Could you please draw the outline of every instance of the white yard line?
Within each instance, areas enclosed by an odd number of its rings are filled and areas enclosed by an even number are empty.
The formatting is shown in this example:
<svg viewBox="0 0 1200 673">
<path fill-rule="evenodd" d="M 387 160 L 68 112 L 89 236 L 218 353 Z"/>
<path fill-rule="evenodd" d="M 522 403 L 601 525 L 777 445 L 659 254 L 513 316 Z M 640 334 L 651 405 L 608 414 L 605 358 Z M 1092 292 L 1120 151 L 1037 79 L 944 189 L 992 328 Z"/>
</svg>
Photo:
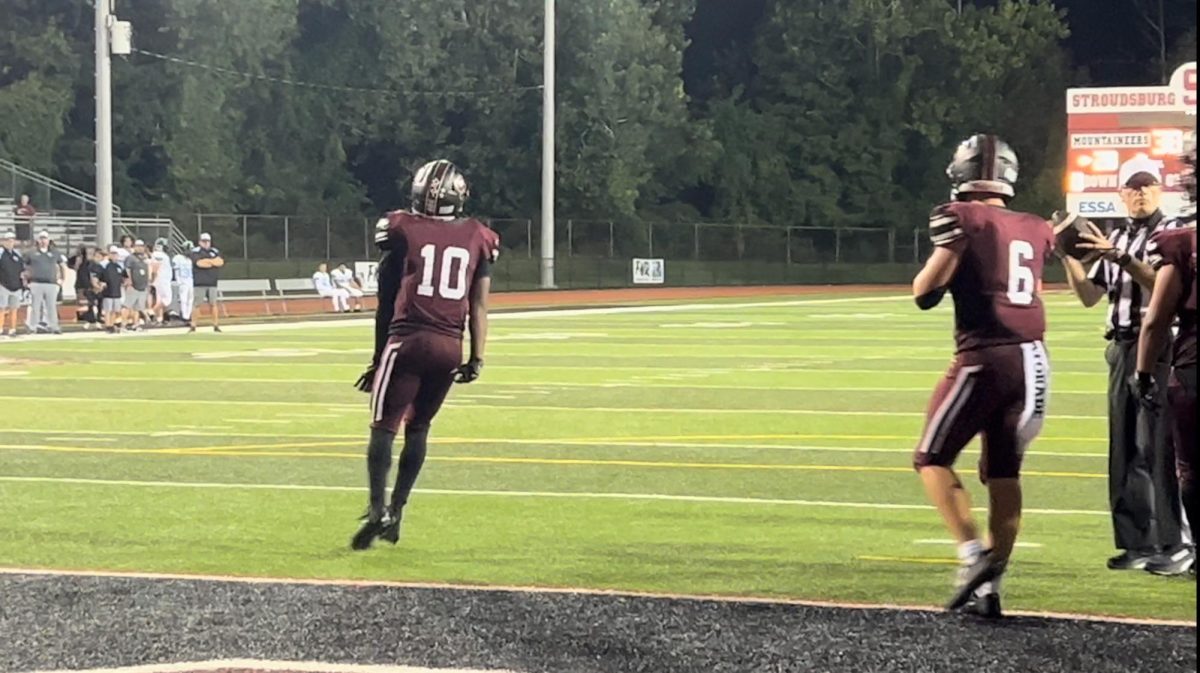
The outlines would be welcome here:
<svg viewBox="0 0 1200 673">
<path fill-rule="evenodd" d="M 689 408 L 607 407 L 594 406 L 584 407 L 562 406 L 500 405 L 470 403 L 462 405 L 473 410 L 480 409 L 529 412 L 600 413 L 631 413 L 709 415 L 765 415 L 902 417 L 924 417 L 926 413 L 918 411 L 907 412 L 897 411 L 857 410 Z M 212 405 L 223 406 L 252 404 L 278 406 L 326 406 L 332 410 L 359 409 L 364 405 L 346 404 L 331 405 L 327 402 L 314 402 L 263 400 L 138 399 L 124 398 L 125 403 L 153 405 Z M 92 398 L 62 397 L 0 396 L 0 400 L 35 402 L 95 402 Z M 1106 420 L 1107 416 L 1054 414 L 1050 417 L 1057 420 L 1075 420 L 1098 421 Z M 453 402 L 446 405 L 448 409 L 456 408 Z"/>
<path fill-rule="evenodd" d="M 424 589 L 484 592 L 581 595 L 620 598 L 637 598 L 759 605 L 778 605 L 819 608 L 892 611 L 944 612 L 943 607 L 924 605 L 908 605 L 818 601 L 748 596 L 706 595 L 627 591 L 569 587 L 482 585 L 406 582 L 375 580 L 352 580 L 263 577 L 226 575 L 177 574 L 92 570 L 66 570 L 31 568 L 0 567 L 0 574 L 58 577 L 83 577 L 117 579 L 138 579 L 154 581 L 191 581 L 262 585 L 281 585 L 397 589 Z M 1047 612 L 1006 611 L 1008 615 L 1052 619 L 1154 626 L 1195 627 L 1195 621 L 1147 619 Z"/>
<path fill-rule="evenodd" d="M 516 383 L 485 381 L 480 387 L 523 388 L 527 387 L 588 388 L 657 388 L 672 389 L 777 391 L 830 393 L 837 392 L 899 392 L 932 393 L 935 381 L 943 372 L 906 372 L 930 377 L 931 385 L 910 387 L 749 385 L 710 383 L 669 383 L 673 381 L 689 381 L 721 374 L 743 374 L 749 371 L 763 372 L 768 370 L 743 370 L 716 369 L 712 370 L 670 370 L 678 373 L 656 375 L 636 376 L 627 381 L 617 382 L 526 382 Z M 203 377 L 186 378 L 176 377 L 136 377 L 120 376 L 118 380 L 172 384 L 184 382 L 266 384 L 312 384 L 338 386 L 348 386 L 347 378 L 295 378 Z M 38 381 L 112 381 L 114 377 L 31 377 Z M 1051 395 L 1106 395 L 1105 390 L 1070 390 L 1054 389 Z M 517 399 L 512 395 L 488 395 L 465 393 L 452 398 L 470 397 L 485 399 Z M 769 370 L 770 373 L 814 373 L 833 370 L 801 370 L 781 368 Z M 271 363 L 277 366 L 290 367 L 296 363 Z M 545 391 L 518 391 L 524 394 L 541 394 Z M 898 373 L 880 371 L 881 374 Z M 505 368 L 499 365 L 491 369 Z M 596 367 L 602 370 L 613 369 Z"/>
<path fill-rule="evenodd" d="M 811 500 L 634 493 L 468 490 L 446 489 L 415 489 L 416 493 L 433 495 L 482 497 L 651 501 L 712 504 L 769 505 L 800 507 L 911 511 L 931 510 L 931 506 L 919 504 L 874 503 Z M 103 486 L 121 486 L 155 488 L 205 489 L 273 491 L 326 492 L 362 494 L 363 487 L 322 485 L 241 483 L 120 480 L 52 477 L 0 476 L 0 482 Z M 1025 509 L 1024 513 L 1060 516 L 1109 516 L 1108 512 L 1100 510 L 1048 509 Z M 987 512 L 981 506 L 974 511 Z"/>
<path fill-rule="evenodd" d="M 489 317 L 492 322 L 500 321 L 600 315 L 675 313 L 694 311 L 729 310 L 769 307 L 782 308 L 813 305 L 892 302 L 910 299 L 902 294 L 888 296 L 846 297 L 822 299 L 805 299 L 732 303 L 702 303 L 628 306 L 593 308 L 567 309 L 552 308 L 518 311 L 496 312 Z M 373 317 L 347 320 L 323 320 L 222 326 L 223 333 L 259 333 L 336 328 L 341 329 L 360 329 L 374 326 Z M 0 342 L 0 350 L 6 345 L 36 342 L 87 341 L 159 338 L 190 335 L 180 327 L 127 334 L 112 335 L 101 332 L 76 332 L 60 335 L 35 335 Z M 200 332 L 193 335 L 213 335 L 202 327 Z M 210 343 L 219 343 L 219 337 L 214 334 Z"/>
</svg>

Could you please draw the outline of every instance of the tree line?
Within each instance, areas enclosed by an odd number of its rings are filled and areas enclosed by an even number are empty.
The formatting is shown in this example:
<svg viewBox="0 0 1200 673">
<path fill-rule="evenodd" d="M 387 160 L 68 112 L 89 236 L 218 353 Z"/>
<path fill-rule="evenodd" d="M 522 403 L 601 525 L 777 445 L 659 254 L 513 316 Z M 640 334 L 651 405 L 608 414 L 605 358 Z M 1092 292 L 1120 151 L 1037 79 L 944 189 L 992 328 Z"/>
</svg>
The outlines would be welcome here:
<svg viewBox="0 0 1200 673">
<path fill-rule="evenodd" d="M 919 223 L 932 203 L 947 197 L 944 167 L 956 141 L 978 129 L 998 132 L 1017 148 L 1022 160 L 1022 190 L 1017 205 L 1047 211 L 1059 204 L 1065 139 L 1064 90 L 1079 79 L 1064 48 L 1069 17 L 1045 0 L 1005 0 L 962 8 L 947 0 L 769 0 L 745 50 L 724 56 L 700 85 L 685 90 L 682 65 L 696 0 L 593 0 L 558 4 L 558 212 L 577 218 L 681 220 L 788 225 L 890 227 Z M 116 200 L 126 211 L 369 214 L 405 204 L 404 184 L 414 166 L 442 155 L 464 165 L 473 186 L 472 211 L 494 217 L 537 217 L 539 206 L 542 0 L 444 0 L 435 3 L 368 0 L 119 0 L 116 14 L 134 23 L 136 54 L 113 59 Z M 92 183 L 93 100 L 92 7 L 79 0 L 6 0 L 7 26 L 0 29 L 0 155 L 82 187 Z"/>
</svg>

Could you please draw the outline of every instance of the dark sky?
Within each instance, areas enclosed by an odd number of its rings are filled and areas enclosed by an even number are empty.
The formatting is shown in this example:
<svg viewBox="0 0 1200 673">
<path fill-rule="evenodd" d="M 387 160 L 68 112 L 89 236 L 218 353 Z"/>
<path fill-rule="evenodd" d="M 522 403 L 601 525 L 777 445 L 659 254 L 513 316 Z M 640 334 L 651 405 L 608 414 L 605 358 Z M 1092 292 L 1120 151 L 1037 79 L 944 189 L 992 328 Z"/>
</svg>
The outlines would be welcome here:
<svg viewBox="0 0 1200 673">
<path fill-rule="evenodd" d="M 1156 44 L 1150 37 L 1138 8 L 1144 6 L 1157 13 L 1157 0 L 1058 0 L 1054 3 L 1067 11 L 1067 19 L 1072 33 L 1066 44 L 1076 67 L 1082 74 L 1074 84 L 1109 85 L 1151 85 L 1155 69 L 1152 64 L 1157 53 Z M 692 43 L 685 56 L 684 76 L 688 91 L 694 96 L 703 97 L 712 90 L 707 84 L 722 67 L 747 60 L 752 44 L 755 25 L 761 20 L 768 0 L 698 0 L 696 15 L 687 31 Z M 1196 25 L 1197 0 L 1163 0 L 1169 45 Z M 996 4 L 996 0 L 965 0 L 966 3 L 978 5 Z M 785 2 L 799 2 L 805 0 L 775 0 Z"/>
</svg>

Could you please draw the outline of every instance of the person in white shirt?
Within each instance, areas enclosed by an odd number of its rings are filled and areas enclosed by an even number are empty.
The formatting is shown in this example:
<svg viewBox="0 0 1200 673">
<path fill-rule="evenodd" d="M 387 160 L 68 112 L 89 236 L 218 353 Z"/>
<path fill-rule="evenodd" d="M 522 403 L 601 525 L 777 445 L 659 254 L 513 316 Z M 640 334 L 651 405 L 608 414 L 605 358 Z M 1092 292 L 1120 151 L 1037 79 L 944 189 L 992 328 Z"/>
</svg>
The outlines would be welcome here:
<svg viewBox="0 0 1200 673">
<path fill-rule="evenodd" d="M 194 246 L 193 242 L 187 241 L 183 244 L 182 251 L 171 258 L 171 263 L 174 273 L 174 294 L 179 303 L 179 316 L 186 323 L 190 324 L 194 299 L 193 274 L 192 260 L 185 252 L 192 250 Z"/>
<path fill-rule="evenodd" d="M 161 325 L 165 323 L 168 309 L 171 305 L 173 296 L 172 285 L 174 275 L 170 256 L 166 253 L 167 240 L 159 237 L 154 244 L 154 249 L 151 255 L 151 282 L 154 290 L 155 300 L 153 308 L 156 322 Z"/>
<path fill-rule="evenodd" d="M 324 263 L 319 264 L 317 272 L 313 274 L 312 278 L 314 286 L 320 296 L 330 298 L 332 302 L 334 311 L 338 313 L 349 311 L 348 303 L 349 293 L 342 289 L 335 287 L 327 270 L 327 265 Z"/>
<path fill-rule="evenodd" d="M 360 312 L 363 310 L 363 303 L 362 298 L 364 294 L 353 273 L 342 263 L 330 274 L 335 288 L 343 290 L 347 292 L 354 305 L 353 311 Z"/>
<path fill-rule="evenodd" d="M 118 261 L 122 264 L 124 264 L 126 260 L 134 251 L 135 240 L 133 236 L 126 234 L 121 237 L 118 252 Z"/>
</svg>

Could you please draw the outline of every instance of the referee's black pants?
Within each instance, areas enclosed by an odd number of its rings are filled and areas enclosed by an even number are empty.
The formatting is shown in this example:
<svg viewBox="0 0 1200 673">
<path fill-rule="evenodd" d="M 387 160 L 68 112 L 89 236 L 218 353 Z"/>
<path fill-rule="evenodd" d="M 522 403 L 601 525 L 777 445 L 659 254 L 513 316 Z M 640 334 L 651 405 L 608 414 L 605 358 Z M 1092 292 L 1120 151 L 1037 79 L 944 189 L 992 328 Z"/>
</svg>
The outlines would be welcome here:
<svg viewBox="0 0 1200 673">
<path fill-rule="evenodd" d="M 1157 410 L 1149 410 L 1139 403 L 1129 382 L 1136 371 L 1137 338 L 1115 338 L 1107 345 L 1106 356 L 1110 373 L 1108 393 L 1109 411 L 1109 481 L 1110 503 L 1116 549 L 1142 551 L 1164 550 L 1180 544 L 1182 524 L 1167 395 L 1170 368 L 1165 356 L 1157 363 L 1154 374 L 1161 400 Z"/>
</svg>

